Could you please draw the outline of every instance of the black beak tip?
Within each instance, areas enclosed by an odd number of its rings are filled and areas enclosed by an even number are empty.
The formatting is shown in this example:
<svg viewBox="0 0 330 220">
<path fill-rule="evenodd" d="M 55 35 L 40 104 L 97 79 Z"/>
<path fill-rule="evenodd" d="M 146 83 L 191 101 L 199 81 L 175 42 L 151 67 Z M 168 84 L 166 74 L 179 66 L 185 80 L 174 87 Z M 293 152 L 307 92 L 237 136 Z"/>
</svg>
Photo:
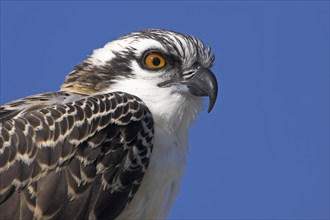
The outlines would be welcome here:
<svg viewBox="0 0 330 220">
<path fill-rule="evenodd" d="M 218 88 L 217 87 L 217 82 L 216 85 L 212 92 L 211 93 L 210 95 L 209 93 L 209 100 L 208 113 L 210 113 L 214 107 L 217 99 Z"/>
<path fill-rule="evenodd" d="M 208 69 L 204 69 L 205 76 L 204 74 L 205 79 L 203 80 L 204 82 L 204 88 L 206 92 L 209 99 L 208 113 L 210 113 L 212 110 L 216 102 L 218 93 L 218 84 L 216 76 Z"/>
<path fill-rule="evenodd" d="M 211 101 L 211 97 L 210 99 L 208 108 L 208 112 L 209 114 L 212 110 L 215 104 L 215 101 Z"/>
</svg>

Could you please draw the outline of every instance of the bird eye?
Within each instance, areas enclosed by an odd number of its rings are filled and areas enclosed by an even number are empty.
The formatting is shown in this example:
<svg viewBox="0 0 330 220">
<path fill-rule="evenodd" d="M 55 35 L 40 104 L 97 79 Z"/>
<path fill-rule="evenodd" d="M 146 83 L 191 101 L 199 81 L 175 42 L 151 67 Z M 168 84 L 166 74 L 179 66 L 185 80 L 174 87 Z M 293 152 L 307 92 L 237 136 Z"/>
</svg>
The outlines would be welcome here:
<svg viewBox="0 0 330 220">
<path fill-rule="evenodd" d="M 151 69 L 159 69 L 165 66 L 166 64 L 165 58 L 160 54 L 158 53 L 153 53 L 155 52 L 151 53 L 146 56 L 144 61 L 146 66 Z"/>
</svg>

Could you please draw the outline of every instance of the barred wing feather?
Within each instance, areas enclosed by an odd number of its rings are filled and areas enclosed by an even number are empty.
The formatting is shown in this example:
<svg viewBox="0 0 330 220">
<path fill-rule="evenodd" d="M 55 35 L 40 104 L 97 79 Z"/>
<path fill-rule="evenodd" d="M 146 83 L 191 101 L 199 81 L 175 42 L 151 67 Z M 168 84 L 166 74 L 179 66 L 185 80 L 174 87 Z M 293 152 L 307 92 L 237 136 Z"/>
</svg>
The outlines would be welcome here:
<svg viewBox="0 0 330 220">
<path fill-rule="evenodd" d="M 153 137 L 154 131 L 151 113 L 140 99 L 130 94 L 118 92 L 84 97 L 79 95 L 62 92 L 50 93 L 40 100 L 40 96 L 26 98 L 0 108 L 0 219 L 30 219 L 34 218 L 69 219 L 77 218 L 82 219 L 93 218 L 112 219 L 116 217 L 131 200 L 139 187 L 148 165 L 153 145 Z M 76 100 L 69 102 L 73 95 Z"/>
</svg>

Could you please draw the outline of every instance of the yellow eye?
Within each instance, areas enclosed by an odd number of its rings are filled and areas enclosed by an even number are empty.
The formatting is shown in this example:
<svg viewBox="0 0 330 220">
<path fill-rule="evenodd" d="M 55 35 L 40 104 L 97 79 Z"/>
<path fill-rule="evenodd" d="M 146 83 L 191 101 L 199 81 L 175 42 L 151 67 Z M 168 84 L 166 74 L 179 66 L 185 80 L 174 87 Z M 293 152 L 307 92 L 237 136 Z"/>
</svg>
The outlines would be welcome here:
<svg viewBox="0 0 330 220">
<path fill-rule="evenodd" d="M 146 56 L 144 61 L 146 66 L 151 69 L 159 69 L 165 66 L 166 64 L 165 58 L 160 54 L 158 53 L 151 53 Z"/>
</svg>

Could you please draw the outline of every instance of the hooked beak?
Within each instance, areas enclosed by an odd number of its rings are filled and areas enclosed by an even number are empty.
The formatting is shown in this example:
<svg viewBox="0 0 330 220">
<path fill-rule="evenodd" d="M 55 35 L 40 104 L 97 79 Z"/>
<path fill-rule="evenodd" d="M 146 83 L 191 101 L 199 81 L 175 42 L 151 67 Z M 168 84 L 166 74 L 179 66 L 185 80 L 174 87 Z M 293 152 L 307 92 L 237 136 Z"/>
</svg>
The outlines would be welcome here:
<svg viewBox="0 0 330 220">
<path fill-rule="evenodd" d="M 213 108 L 215 104 L 217 98 L 218 88 L 217 80 L 213 72 L 208 69 L 203 67 L 199 67 L 191 78 L 181 80 L 181 84 L 186 85 L 188 88 L 190 93 L 195 96 L 208 96 L 209 98 L 209 103 L 208 112 L 210 112 Z"/>
<path fill-rule="evenodd" d="M 190 78 L 185 78 L 185 76 L 182 77 L 179 81 L 176 79 L 172 79 L 159 84 L 159 86 L 164 87 L 166 87 L 175 84 L 185 85 L 189 93 L 194 96 L 208 96 L 209 98 L 209 103 L 208 112 L 211 112 L 215 104 L 217 98 L 218 88 L 217 80 L 213 72 L 208 69 L 203 67 L 200 67 L 193 71 L 195 72 L 189 74 Z"/>
</svg>

